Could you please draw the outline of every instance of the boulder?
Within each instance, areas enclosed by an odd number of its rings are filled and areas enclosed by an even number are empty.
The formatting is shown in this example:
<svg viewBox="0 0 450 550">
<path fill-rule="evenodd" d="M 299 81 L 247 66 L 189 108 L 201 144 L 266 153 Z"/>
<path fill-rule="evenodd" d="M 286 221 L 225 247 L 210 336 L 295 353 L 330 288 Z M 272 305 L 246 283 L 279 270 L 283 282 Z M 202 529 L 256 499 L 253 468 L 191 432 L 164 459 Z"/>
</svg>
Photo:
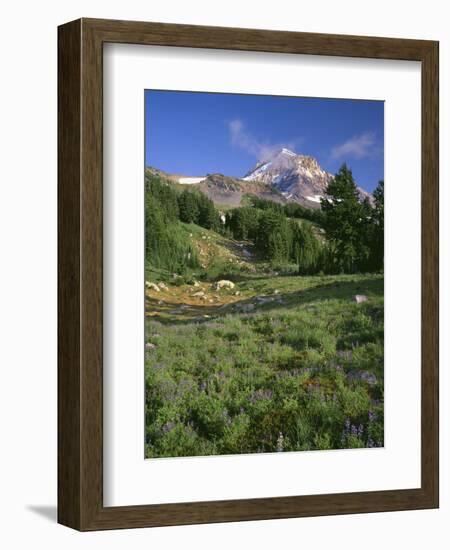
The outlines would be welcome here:
<svg viewBox="0 0 450 550">
<path fill-rule="evenodd" d="M 353 299 L 354 299 L 355 302 L 359 304 L 360 303 L 366 302 L 368 299 L 369 298 L 365 295 L 355 295 Z"/>
<path fill-rule="evenodd" d="M 145 284 L 147 289 L 157 291 L 155 292 L 160 292 L 160 289 L 157 284 L 156 284 L 152 282 L 146 281 L 146 283 Z"/>
<path fill-rule="evenodd" d="M 161 282 L 157 284 L 159 285 L 158 286 L 160 290 L 169 290 L 166 284 L 162 282 Z"/>
<path fill-rule="evenodd" d="M 198 291 L 191 295 L 194 297 L 196 297 L 201 298 L 205 296 L 205 293 L 202 291 Z"/>
<path fill-rule="evenodd" d="M 235 288 L 235 284 L 231 281 L 227 280 L 219 280 L 221 281 L 217 281 L 214 285 L 214 287 L 216 290 L 220 290 L 224 288 L 227 289 L 233 289 Z"/>
</svg>

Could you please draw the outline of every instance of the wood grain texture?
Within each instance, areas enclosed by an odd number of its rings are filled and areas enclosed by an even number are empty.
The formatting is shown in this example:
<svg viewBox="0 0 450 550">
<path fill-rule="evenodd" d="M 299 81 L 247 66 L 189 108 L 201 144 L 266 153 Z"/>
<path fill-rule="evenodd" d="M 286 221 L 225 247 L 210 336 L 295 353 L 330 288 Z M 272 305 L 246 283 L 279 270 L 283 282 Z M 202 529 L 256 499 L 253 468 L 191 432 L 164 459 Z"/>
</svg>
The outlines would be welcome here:
<svg viewBox="0 0 450 550">
<path fill-rule="evenodd" d="M 81 83 L 81 21 L 77 22 L 59 28 L 58 37 L 58 522 L 77 528 L 81 528 L 80 513 L 82 506 L 79 478 L 81 451 L 79 436 L 82 411 L 80 399 L 80 376 L 81 372 L 80 355 L 80 254 L 81 248 L 80 225 L 80 210 L 81 154 L 80 143 L 81 125 L 80 121 L 81 107 L 80 87 Z"/>
<path fill-rule="evenodd" d="M 430 41 L 332 35 L 88 19 L 82 19 L 59 27 L 58 184 L 59 321 L 58 327 L 58 521 L 79 530 L 90 530 L 249 520 L 432 508 L 438 504 L 438 43 Z M 420 489 L 205 502 L 103 508 L 103 455 L 102 328 L 103 319 L 102 276 L 102 217 L 102 49 L 105 42 L 286 53 L 420 61 L 422 65 L 422 481 Z"/>
<path fill-rule="evenodd" d="M 439 499 L 439 293 L 439 131 L 439 52 L 438 43 L 433 43 L 427 51 L 422 63 L 422 218 L 421 222 L 422 238 L 422 363 L 422 406 L 421 410 L 422 436 L 422 452 L 421 456 L 422 476 L 422 487 L 437 506 Z"/>
</svg>

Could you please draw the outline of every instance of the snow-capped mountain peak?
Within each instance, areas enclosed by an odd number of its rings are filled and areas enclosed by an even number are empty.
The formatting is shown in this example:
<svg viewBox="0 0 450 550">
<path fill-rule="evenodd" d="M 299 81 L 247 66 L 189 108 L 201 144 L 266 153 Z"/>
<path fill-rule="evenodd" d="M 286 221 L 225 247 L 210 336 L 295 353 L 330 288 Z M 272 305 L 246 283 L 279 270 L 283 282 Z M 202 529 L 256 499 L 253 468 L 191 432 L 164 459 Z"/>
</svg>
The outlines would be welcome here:
<svg viewBox="0 0 450 550">
<path fill-rule="evenodd" d="M 334 175 L 323 170 L 315 158 L 311 156 L 297 154 L 289 149 L 282 147 L 262 162 L 258 162 L 254 168 L 243 177 L 245 181 L 259 181 L 272 186 L 279 190 L 288 200 L 295 201 L 314 208 L 319 206 L 321 198 L 325 196 L 327 187 Z M 362 198 L 370 195 L 361 189 L 360 194 Z"/>
<path fill-rule="evenodd" d="M 332 178 L 332 175 L 323 170 L 314 158 L 303 155 L 299 155 L 287 148 L 281 148 L 263 162 L 257 163 L 255 167 L 242 178 L 247 181 L 260 181 L 275 187 L 291 200 L 295 200 L 313 206 L 311 202 L 318 204 L 317 196 L 324 196 L 327 185 Z M 315 197 L 312 201 L 310 197 Z"/>
</svg>

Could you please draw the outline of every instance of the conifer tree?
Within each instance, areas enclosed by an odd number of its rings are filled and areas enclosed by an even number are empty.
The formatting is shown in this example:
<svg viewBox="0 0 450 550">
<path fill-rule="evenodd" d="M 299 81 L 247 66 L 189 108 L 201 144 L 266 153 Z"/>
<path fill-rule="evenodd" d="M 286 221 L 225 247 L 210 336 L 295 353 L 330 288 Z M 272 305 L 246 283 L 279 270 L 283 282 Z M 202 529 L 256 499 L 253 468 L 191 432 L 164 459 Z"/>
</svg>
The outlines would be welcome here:
<svg viewBox="0 0 450 550">
<path fill-rule="evenodd" d="M 190 190 L 185 190 L 179 195 L 178 200 L 179 210 L 180 216 L 180 220 L 186 223 L 197 223 L 199 219 L 199 211 L 198 202 L 195 196 Z"/>
<path fill-rule="evenodd" d="M 329 184 L 326 191 L 327 197 L 321 200 L 321 206 L 324 216 L 323 225 L 329 242 L 334 253 L 334 261 L 337 269 L 344 272 L 354 272 L 361 269 L 367 262 L 370 251 L 366 237 L 368 210 L 368 204 L 361 204 L 358 191 L 351 170 L 344 164 Z"/>
<path fill-rule="evenodd" d="M 383 269 L 384 261 L 384 180 L 380 180 L 373 194 L 375 205 L 373 211 L 373 220 L 374 228 L 373 235 L 372 252 L 373 262 L 372 262 L 374 269 L 378 270 Z"/>
</svg>

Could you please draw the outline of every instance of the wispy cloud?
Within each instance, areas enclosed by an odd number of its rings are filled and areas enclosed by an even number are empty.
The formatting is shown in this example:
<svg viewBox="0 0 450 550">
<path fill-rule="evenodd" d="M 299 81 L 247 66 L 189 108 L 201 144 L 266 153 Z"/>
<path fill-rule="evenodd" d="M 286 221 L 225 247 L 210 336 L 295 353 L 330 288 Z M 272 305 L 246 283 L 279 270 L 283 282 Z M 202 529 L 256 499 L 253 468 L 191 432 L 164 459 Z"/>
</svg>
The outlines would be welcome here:
<svg viewBox="0 0 450 550">
<path fill-rule="evenodd" d="M 298 139 L 288 142 L 273 143 L 260 141 L 247 130 L 244 123 L 241 119 L 237 118 L 232 120 L 228 123 L 231 144 L 235 147 L 240 148 L 258 159 L 257 160 L 263 161 L 269 157 L 275 152 L 284 147 L 290 149 L 295 150 L 295 147 L 302 141 Z"/>
<path fill-rule="evenodd" d="M 375 134 L 371 132 L 367 132 L 359 135 L 354 136 L 343 143 L 332 148 L 331 153 L 331 159 L 354 158 L 359 159 L 373 155 L 376 151 L 375 146 L 376 141 Z"/>
</svg>

